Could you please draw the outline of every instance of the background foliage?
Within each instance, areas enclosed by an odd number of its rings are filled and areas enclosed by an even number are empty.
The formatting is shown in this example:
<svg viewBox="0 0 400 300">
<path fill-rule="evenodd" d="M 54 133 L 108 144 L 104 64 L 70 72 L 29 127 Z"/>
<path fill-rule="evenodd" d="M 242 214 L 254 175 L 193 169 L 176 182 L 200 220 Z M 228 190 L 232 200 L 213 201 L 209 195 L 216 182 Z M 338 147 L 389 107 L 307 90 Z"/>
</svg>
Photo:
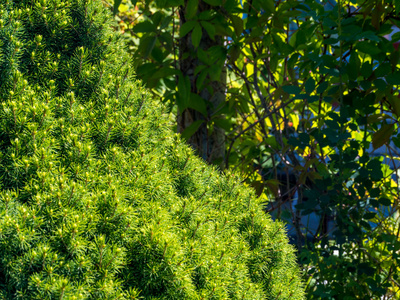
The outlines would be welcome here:
<svg viewBox="0 0 400 300">
<path fill-rule="evenodd" d="M 224 130 L 225 154 L 214 162 L 225 168 L 239 170 L 263 199 L 271 199 L 265 209 L 289 224 L 303 269 L 309 299 L 398 298 L 400 289 L 399 266 L 400 261 L 398 168 L 400 140 L 399 129 L 400 103 L 398 88 L 400 84 L 399 49 L 400 4 L 396 1 L 274 1 L 200 0 L 152 1 L 125 1 L 103 2 L 115 12 L 119 28 L 128 41 L 138 75 L 152 91 L 178 115 L 189 109 L 197 111 L 197 118 L 181 132 L 198 149 L 190 138 L 204 125 L 208 130 L 205 140 L 218 128 Z M 215 80 L 225 85 L 225 100 L 217 106 L 201 95 L 201 91 L 207 89 L 213 94 Z M 193 60 L 193 74 L 183 73 L 180 64 L 189 57 Z M 199 151 L 206 160 L 211 159 Z M 205 42 L 206 38 L 216 43 Z"/>
</svg>

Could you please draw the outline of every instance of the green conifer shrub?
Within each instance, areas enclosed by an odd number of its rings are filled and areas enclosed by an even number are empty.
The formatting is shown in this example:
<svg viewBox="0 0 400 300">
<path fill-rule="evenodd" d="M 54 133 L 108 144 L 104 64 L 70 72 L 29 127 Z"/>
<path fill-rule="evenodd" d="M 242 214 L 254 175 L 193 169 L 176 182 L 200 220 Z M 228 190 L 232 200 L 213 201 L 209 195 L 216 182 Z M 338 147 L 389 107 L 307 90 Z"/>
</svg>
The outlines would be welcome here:
<svg viewBox="0 0 400 300">
<path fill-rule="evenodd" d="M 292 248 L 288 244 L 282 224 L 272 221 L 262 210 L 251 190 L 244 187 L 234 175 L 223 176 L 197 158 L 170 128 L 168 119 L 142 86 L 135 80 L 123 43 L 117 34 L 111 31 L 109 18 L 97 0 L 0 0 L 0 290 L 0 299 L 303 299 L 303 289 Z"/>
</svg>

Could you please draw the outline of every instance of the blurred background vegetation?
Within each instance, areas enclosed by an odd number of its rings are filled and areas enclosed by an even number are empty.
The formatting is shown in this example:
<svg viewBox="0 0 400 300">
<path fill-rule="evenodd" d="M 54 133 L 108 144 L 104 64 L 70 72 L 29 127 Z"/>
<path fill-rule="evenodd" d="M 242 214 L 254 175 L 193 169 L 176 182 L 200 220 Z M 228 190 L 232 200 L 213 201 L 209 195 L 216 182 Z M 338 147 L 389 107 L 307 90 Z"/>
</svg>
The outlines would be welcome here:
<svg viewBox="0 0 400 300">
<path fill-rule="evenodd" d="M 206 162 L 218 165 L 222 171 L 228 168 L 242 174 L 246 184 L 253 186 L 259 196 L 265 199 L 265 209 L 275 218 L 287 223 L 288 233 L 298 250 L 298 258 L 303 270 L 309 299 L 400 299 L 399 175 L 400 141 L 399 126 L 400 108 L 399 87 L 400 83 L 399 52 L 400 2 L 396 0 L 359 1 L 267 0 L 160 0 L 156 1 L 102 0 L 116 17 L 116 28 L 128 42 L 134 68 L 138 76 L 157 98 L 162 100 L 176 117 L 176 128 Z"/>
</svg>

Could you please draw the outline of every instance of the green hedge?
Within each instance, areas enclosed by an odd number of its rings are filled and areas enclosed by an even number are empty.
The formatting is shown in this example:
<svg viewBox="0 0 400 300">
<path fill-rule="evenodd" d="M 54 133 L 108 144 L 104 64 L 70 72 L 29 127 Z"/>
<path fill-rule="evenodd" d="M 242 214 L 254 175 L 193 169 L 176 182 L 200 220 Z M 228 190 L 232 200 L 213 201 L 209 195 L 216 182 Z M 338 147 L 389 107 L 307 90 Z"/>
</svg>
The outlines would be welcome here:
<svg viewBox="0 0 400 300">
<path fill-rule="evenodd" d="M 103 11 L 100 1 L 66 0 L 14 1 L 0 0 L 0 205 L 0 299 L 303 299 L 303 290 L 293 249 L 288 243 L 283 226 L 264 214 L 252 191 L 242 185 L 235 175 L 223 176 L 196 157 L 188 146 L 170 129 L 168 117 L 135 78 L 122 41 L 110 28 L 110 16 Z"/>
</svg>

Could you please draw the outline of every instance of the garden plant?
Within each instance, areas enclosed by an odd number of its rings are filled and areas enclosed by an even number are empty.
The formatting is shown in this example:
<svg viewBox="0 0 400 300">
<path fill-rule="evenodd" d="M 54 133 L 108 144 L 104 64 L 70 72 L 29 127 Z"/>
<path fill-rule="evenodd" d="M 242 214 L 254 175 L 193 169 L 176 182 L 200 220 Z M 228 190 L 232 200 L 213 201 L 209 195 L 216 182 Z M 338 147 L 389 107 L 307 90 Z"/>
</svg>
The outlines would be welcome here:
<svg viewBox="0 0 400 300">
<path fill-rule="evenodd" d="M 228 172 L 224 175 L 193 154 L 193 150 L 172 131 L 169 115 L 136 78 L 122 36 L 111 29 L 112 18 L 99 1 L 89 0 L 0 0 L 0 299 L 304 299 L 304 293 L 293 247 L 289 245 L 283 224 L 274 221 L 262 211 L 260 199 L 256 198 L 253 191 L 243 185 L 240 178 Z"/>
</svg>

